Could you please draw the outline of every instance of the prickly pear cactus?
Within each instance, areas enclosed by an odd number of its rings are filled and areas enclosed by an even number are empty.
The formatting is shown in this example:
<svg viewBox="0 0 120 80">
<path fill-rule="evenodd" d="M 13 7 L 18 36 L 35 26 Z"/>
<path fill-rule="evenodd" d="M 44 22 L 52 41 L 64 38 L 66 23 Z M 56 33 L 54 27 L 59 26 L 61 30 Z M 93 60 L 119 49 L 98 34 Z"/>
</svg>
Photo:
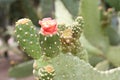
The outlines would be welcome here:
<svg viewBox="0 0 120 80">
<path fill-rule="evenodd" d="M 41 30 L 39 32 L 39 38 L 40 44 L 42 51 L 42 53 L 49 57 L 52 57 L 57 55 L 58 53 L 59 55 L 60 50 L 59 46 L 60 46 L 59 34 L 57 33 L 58 29 L 56 26 L 57 26 L 57 22 L 56 21 L 51 19 L 52 18 L 44 18 L 44 19 L 39 21 L 39 23 L 41 26 Z M 49 27 L 50 25 L 50 29 Z"/>
<path fill-rule="evenodd" d="M 80 40 L 79 42 L 79 38 L 80 38 L 83 31 L 82 30 L 84 25 L 84 21 L 82 17 L 77 17 L 75 21 L 72 25 L 68 26 L 62 25 L 64 26 L 59 26 L 59 28 L 60 28 L 65 26 L 67 28 L 61 30 L 63 31 L 60 31 L 61 35 L 60 34 L 61 46 L 62 52 L 66 53 L 70 53 L 69 52 L 73 54 L 73 55 L 77 55 L 78 57 L 87 61 L 88 57 L 87 58 L 87 53 L 83 48 L 81 45 Z"/>
<path fill-rule="evenodd" d="M 40 44 L 42 48 L 43 54 L 45 54 L 45 55 L 50 57 L 51 55 L 51 57 L 56 56 L 59 52 L 59 36 L 57 35 L 49 36 L 45 36 L 45 37 L 40 34 L 39 33 L 40 40 Z"/>
<path fill-rule="evenodd" d="M 40 80 L 38 79 L 45 80 L 52 80 L 53 79 L 55 75 L 55 71 L 53 67 L 51 65 L 47 65 L 47 66 L 42 67 L 36 71 L 35 68 L 33 72 L 35 75 L 36 73 L 35 78 L 36 80 Z"/>
<path fill-rule="evenodd" d="M 107 51 L 109 46 L 109 42 L 107 37 L 103 34 L 102 29 L 100 22 L 100 17 L 98 7 L 98 0 L 90 0 L 92 1 L 88 0 L 81 0 L 81 4 L 80 11 L 82 12 L 80 12 L 83 17 L 85 22 L 84 33 L 85 36 L 88 41 L 93 45 L 104 53 L 108 52 Z"/>
<path fill-rule="evenodd" d="M 99 71 L 95 68 L 93 68 L 90 64 L 85 62 L 85 61 L 79 59 L 79 58 L 72 55 L 66 54 L 61 54 L 56 57 L 52 59 L 45 61 L 49 64 L 51 64 L 52 68 L 50 66 L 50 71 L 54 71 L 55 69 L 55 72 L 53 80 L 119 80 L 120 78 L 119 73 L 120 75 L 120 68 L 112 69 L 114 70 L 104 71 Z M 41 62 L 41 64 L 43 63 L 42 60 L 35 60 L 36 66 L 36 68 L 41 69 L 42 67 L 42 69 L 47 66 L 46 64 L 43 68 L 43 65 L 40 65 Z M 37 74 L 39 75 L 36 75 L 36 80 L 42 80 L 38 77 L 41 75 L 41 72 L 38 71 Z M 50 78 L 48 79 L 44 79 L 46 80 L 50 80 Z M 44 77 L 46 77 L 45 74 Z M 59 63 L 58 61 L 59 59 Z"/>
<path fill-rule="evenodd" d="M 36 29 L 31 21 L 32 20 L 30 20 L 26 18 L 22 19 L 21 19 L 16 22 L 16 25 L 15 34 L 19 44 L 23 49 L 24 51 L 28 53 L 28 55 L 36 59 L 40 58 L 41 52 L 40 54 L 41 49 L 39 44 L 39 40 Z"/>
<path fill-rule="evenodd" d="M 118 68 L 108 71 L 99 71 L 95 68 L 94 68 L 87 62 L 88 60 L 87 52 L 86 51 L 82 46 L 80 42 L 80 39 L 81 35 L 83 32 L 84 21 L 82 17 L 78 17 L 72 25 L 57 25 L 57 22 L 54 20 L 50 18 L 44 18 L 44 19 L 39 21 L 39 23 L 41 27 L 38 33 L 33 26 L 34 26 L 31 21 L 31 20 L 25 18 L 23 19 L 18 20 L 16 23 L 15 32 L 17 40 L 20 45 L 28 54 L 29 55 L 35 59 L 34 61 L 33 68 L 33 73 L 35 77 L 35 80 L 120 80 L 120 68 Z"/>
</svg>

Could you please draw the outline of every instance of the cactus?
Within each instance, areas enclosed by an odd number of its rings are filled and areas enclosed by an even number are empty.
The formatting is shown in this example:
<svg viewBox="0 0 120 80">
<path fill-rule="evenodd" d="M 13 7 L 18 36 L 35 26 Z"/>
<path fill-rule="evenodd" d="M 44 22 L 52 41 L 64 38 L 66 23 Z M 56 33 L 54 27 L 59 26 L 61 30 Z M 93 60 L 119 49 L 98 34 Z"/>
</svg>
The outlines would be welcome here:
<svg viewBox="0 0 120 80">
<path fill-rule="evenodd" d="M 85 61 L 79 59 L 79 58 L 72 55 L 66 54 L 61 54 L 56 57 L 47 61 L 49 65 L 50 64 L 51 64 L 55 70 L 55 74 L 53 79 L 56 80 L 74 80 L 72 79 L 77 80 L 119 80 L 120 78 L 119 73 L 120 75 L 120 68 L 118 68 L 108 71 L 97 71 L 95 67 L 94 69 L 90 64 L 85 62 Z M 37 60 L 34 62 L 41 63 L 42 63 L 42 60 Z M 37 67 L 42 68 L 40 67 L 44 67 L 39 64 L 37 64 Z M 50 79 L 45 79 L 48 80 Z M 58 61 L 59 59 L 59 63 Z M 37 77 L 36 78 L 37 80 Z"/>
<path fill-rule="evenodd" d="M 111 45 L 116 45 L 120 43 L 120 35 L 118 34 L 117 30 L 114 28 L 118 26 L 117 21 L 116 21 L 116 23 L 115 23 L 115 20 L 114 20 L 115 16 L 118 16 L 115 14 L 115 12 L 113 8 L 108 8 L 107 11 L 104 10 L 103 7 L 100 6 L 99 10 L 100 10 L 100 14 L 101 16 L 100 17 L 101 19 L 100 20 L 101 20 L 101 26 L 103 29 L 106 35 L 108 36 Z M 117 19 L 116 20 L 117 20 Z"/>
<path fill-rule="evenodd" d="M 69 52 L 73 54 L 74 55 L 76 55 L 85 60 L 87 60 L 87 55 L 86 57 L 87 54 L 85 50 L 83 49 L 79 40 L 80 36 L 81 38 L 82 29 L 84 25 L 83 26 L 84 22 L 84 21 L 82 17 L 77 17 L 77 18 L 73 24 L 74 25 L 69 26 L 65 26 L 66 28 L 64 30 L 60 31 L 61 36 L 60 34 L 61 46 L 61 48 L 64 53 L 69 53 Z M 64 27 L 64 25 L 62 26 L 63 25 L 59 26 L 59 28 Z"/>
<path fill-rule="evenodd" d="M 71 13 L 74 19 L 77 15 L 78 17 L 79 9 L 80 3 L 79 5 L 80 1 L 81 0 L 61 0 L 70 13 Z M 71 7 L 71 5 L 72 5 L 72 6 Z"/>
<path fill-rule="evenodd" d="M 24 49 L 24 51 L 28 53 L 28 55 L 36 59 L 38 59 L 40 57 L 41 53 L 41 49 L 39 44 L 39 40 L 36 29 L 35 29 L 33 24 L 32 24 L 31 20 L 30 20 L 26 18 L 25 19 L 21 19 L 16 22 L 16 30 L 15 31 L 16 37 L 20 46 Z"/>
<path fill-rule="evenodd" d="M 20 45 L 27 53 L 29 55 L 35 59 L 34 61 L 33 68 L 33 73 L 35 77 L 35 80 L 119 80 L 120 78 L 119 73 L 120 75 L 120 69 L 119 67 L 109 71 L 100 71 L 95 68 L 92 67 L 88 62 L 88 56 L 86 50 L 81 44 L 80 40 L 81 36 L 82 33 L 83 35 L 84 21 L 82 17 L 78 17 L 73 24 L 69 25 L 57 25 L 57 22 L 54 20 L 50 18 L 44 18 L 44 19 L 39 21 L 39 23 L 41 27 L 39 32 L 37 32 L 33 26 L 34 26 L 31 21 L 31 20 L 25 18 L 23 19 L 18 20 L 16 23 L 15 32 L 17 40 Z M 100 51 L 94 48 L 92 49 L 94 49 L 99 52 Z M 31 36 L 32 33 L 32 38 Z"/>
<path fill-rule="evenodd" d="M 110 61 L 105 60 L 100 62 L 94 67 L 98 70 L 103 71 L 109 70 L 110 65 L 109 62 Z"/>
<path fill-rule="evenodd" d="M 38 75 L 35 77 L 36 79 L 41 79 L 41 80 L 50 80 L 53 79 L 54 76 L 55 76 L 55 71 L 54 68 L 51 65 L 48 65 L 41 68 L 38 70 L 38 73 L 37 73 Z M 32 72 L 35 73 L 35 72 Z M 36 71 L 34 70 L 34 71 Z"/>
<path fill-rule="evenodd" d="M 120 46 L 111 46 L 107 53 L 105 55 L 108 59 L 110 62 L 113 62 L 111 63 L 115 65 L 113 66 L 119 67 L 120 65 L 120 58 L 119 60 L 120 54 Z"/>
<path fill-rule="evenodd" d="M 53 16 L 54 12 L 54 0 L 48 0 L 50 1 L 46 0 L 41 0 L 40 4 L 42 11 L 42 16 L 45 17 L 55 17 Z M 46 3 L 47 5 L 48 6 L 45 5 Z"/>
<path fill-rule="evenodd" d="M 55 15 L 56 19 L 59 24 L 63 24 L 64 23 L 68 25 L 69 24 L 73 22 L 73 17 L 72 16 L 64 5 L 61 0 L 55 0 Z M 60 15 L 63 14 L 64 13 L 64 15 Z"/>
<path fill-rule="evenodd" d="M 60 45 L 59 36 L 57 35 L 49 36 L 45 36 L 45 37 L 40 34 L 39 33 L 40 37 L 39 35 L 40 39 L 40 42 L 41 48 L 43 52 L 43 54 L 45 54 L 47 56 L 52 57 L 57 55 L 58 53 L 59 55 L 59 43 Z M 54 55 L 53 56 L 53 54 L 54 54 Z"/>
<path fill-rule="evenodd" d="M 59 46 L 60 43 L 59 38 L 59 34 L 55 31 L 59 30 L 57 28 L 57 24 L 55 20 L 53 20 L 50 18 L 46 18 L 41 21 L 39 21 L 39 23 L 41 26 L 41 30 L 39 32 L 39 39 L 40 43 L 39 41 L 42 51 L 42 53 L 49 57 L 52 57 L 57 55 L 57 53 L 58 55 L 60 51 Z M 50 26 L 51 29 L 49 29 Z"/>
<path fill-rule="evenodd" d="M 85 22 L 84 33 L 85 36 L 88 41 L 97 48 L 101 50 L 103 53 L 107 52 L 109 46 L 109 42 L 107 37 L 103 34 L 102 29 L 100 22 L 100 17 L 98 7 L 98 1 L 96 0 L 92 1 L 88 0 L 81 0 L 81 7 L 80 11 L 82 11 L 80 13 L 83 17 Z"/>
<path fill-rule="evenodd" d="M 33 67 L 32 69 L 33 61 L 34 60 L 30 61 L 24 62 L 13 67 L 9 69 L 9 76 L 17 78 L 20 78 L 28 76 L 32 74 L 32 71 Z"/>
</svg>

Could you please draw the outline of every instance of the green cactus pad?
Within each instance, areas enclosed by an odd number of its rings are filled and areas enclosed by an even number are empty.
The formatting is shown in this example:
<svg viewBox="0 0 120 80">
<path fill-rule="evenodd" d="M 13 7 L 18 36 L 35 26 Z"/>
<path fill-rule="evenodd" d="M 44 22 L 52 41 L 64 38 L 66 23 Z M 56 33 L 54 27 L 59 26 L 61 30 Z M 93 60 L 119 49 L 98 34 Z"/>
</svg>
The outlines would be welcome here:
<svg viewBox="0 0 120 80">
<path fill-rule="evenodd" d="M 98 71 L 94 68 L 88 63 L 84 62 L 86 61 L 81 60 L 78 58 L 71 55 L 66 54 L 62 54 L 56 57 L 57 58 L 52 59 L 51 63 L 55 69 L 56 76 L 55 74 L 54 80 L 120 80 L 120 75 L 119 77 L 120 73 L 120 68 L 113 69 L 108 71 Z"/>
<path fill-rule="evenodd" d="M 48 65 L 44 67 L 39 69 L 38 74 L 40 75 L 40 79 L 43 80 L 52 80 L 55 74 L 54 72 L 55 72 L 54 68 L 52 66 Z"/>
<path fill-rule="evenodd" d="M 51 60 L 46 61 L 47 63 L 52 65 L 53 66 L 55 71 L 55 75 L 53 79 L 54 80 L 120 80 L 120 68 L 116 68 L 111 70 L 103 71 L 99 71 L 95 68 L 93 68 L 90 64 L 85 62 L 85 61 L 79 59 L 79 58 L 72 55 L 66 54 L 59 54 L 59 55 Z M 44 66 L 42 66 L 39 64 L 42 64 L 42 60 L 36 60 L 36 63 L 40 65 L 39 66 L 38 65 L 39 69 Z M 47 80 L 49 79 L 44 79 Z"/>
<path fill-rule="evenodd" d="M 33 61 L 28 61 L 23 63 L 22 63 L 10 68 L 9 71 L 9 76 L 11 77 L 20 78 L 25 77 L 31 75 L 32 75 L 32 71 L 33 67 L 32 69 Z"/>
<path fill-rule="evenodd" d="M 31 20 L 24 18 L 25 19 L 21 19 L 16 22 L 15 33 L 17 40 L 19 44 L 23 49 L 26 53 L 27 52 L 28 55 L 36 59 L 40 58 L 41 54 L 41 48 L 40 48 L 38 35 L 35 33 L 37 33 L 36 29 L 35 29 L 33 24 L 32 24 Z"/>
<path fill-rule="evenodd" d="M 45 36 L 41 34 L 39 34 L 40 40 L 39 39 L 40 43 L 40 44 L 42 51 L 42 53 L 49 57 L 53 57 L 57 55 L 58 53 L 59 55 L 60 50 L 59 46 L 60 46 L 59 36 L 57 34 L 50 36 Z"/>
<path fill-rule="evenodd" d="M 79 5 L 80 1 L 81 0 L 61 0 L 67 9 L 72 15 L 74 17 L 78 15 L 79 9 L 80 3 Z M 71 7 L 71 5 L 72 5 L 72 6 Z"/>
<path fill-rule="evenodd" d="M 72 26 L 73 33 L 73 37 L 79 39 L 81 35 L 82 31 L 83 33 L 84 21 L 82 17 L 77 17 L 75 21 Z"/>
<path fill-rule="evenodd" d="M 80 12 L 84 19 L 85 23 L 84 30 L 84 34 L 87 40 L 94 46 L 100 50 L 104 53 L 106 53 L 109 47 L 109 42 L 107 37 L 103 34 L 101 25 L 100 20 L 100 14 L 98 8 L 98 0 L 81 0 L 81 3 Z"/>
<path fill-rule="evenodd" d="M 39 59 L 34 61 L 33 68 L 33 73 L 35 77 L 35 80 L 40 80 L 38 79 L 43 80 L 52 80 L 55 74 L 54 71 L 55 73 L 54 67 L 53 69 L 52 65 L 48 65 L 49 63 L 50 58 L 45 56 L 43 56 Z"/>
<path fill-rule="evenodd" d="M 109 49 L 109 50 L 105 55 L 107 58 L 114 66 L 119 67 L 120 67 L 120 46 L 111 46 Z"/>
</svg>

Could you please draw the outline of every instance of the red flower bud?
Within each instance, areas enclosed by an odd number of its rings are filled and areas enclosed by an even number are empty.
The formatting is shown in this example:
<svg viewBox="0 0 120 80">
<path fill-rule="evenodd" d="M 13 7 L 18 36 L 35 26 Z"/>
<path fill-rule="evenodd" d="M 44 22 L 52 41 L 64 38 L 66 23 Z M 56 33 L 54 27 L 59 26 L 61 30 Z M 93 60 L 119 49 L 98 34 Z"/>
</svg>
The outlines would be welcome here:
<svg viewBox="0 0 120 80">
<path fill-rule="evenodd" d="M 41 20 L 39 20 L 39 25 L 40 23 L 41 27 L 40 33 L 44 35 L 51 35 L 56 34 L 58 29 L 57 28 L 57 24 L 56 20 L 54 20 L 50 18 L 45 18 Z"/>
</svg>

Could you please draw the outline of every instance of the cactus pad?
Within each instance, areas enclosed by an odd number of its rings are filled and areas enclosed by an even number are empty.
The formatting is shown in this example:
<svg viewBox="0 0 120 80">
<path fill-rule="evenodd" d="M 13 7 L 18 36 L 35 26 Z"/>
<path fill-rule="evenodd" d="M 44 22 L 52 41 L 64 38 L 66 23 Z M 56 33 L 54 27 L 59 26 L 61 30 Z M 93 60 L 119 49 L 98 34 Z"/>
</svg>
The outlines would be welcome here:
<svg viewBox="0 0 120 80">
<path fill-rule="evenodd" d="M 19 44 L 23 49 L 26 53 L 27 52 L 28 55 L 36 59 L 40 58 L 41 52 L 40 53 L 41 49 L 39 43 L 39 39 L 37 34 L 35 33 L 37 33 L 36 29 L 35 29 L 33 24 L 32 24 L 31 20 L 24 18 L 25 19 L 21 19 L 16 22 L 15 33 L 17 40 Z"/>
</svg>

